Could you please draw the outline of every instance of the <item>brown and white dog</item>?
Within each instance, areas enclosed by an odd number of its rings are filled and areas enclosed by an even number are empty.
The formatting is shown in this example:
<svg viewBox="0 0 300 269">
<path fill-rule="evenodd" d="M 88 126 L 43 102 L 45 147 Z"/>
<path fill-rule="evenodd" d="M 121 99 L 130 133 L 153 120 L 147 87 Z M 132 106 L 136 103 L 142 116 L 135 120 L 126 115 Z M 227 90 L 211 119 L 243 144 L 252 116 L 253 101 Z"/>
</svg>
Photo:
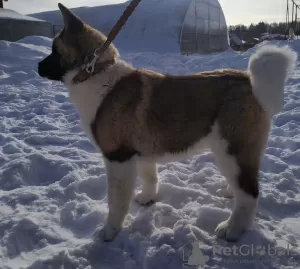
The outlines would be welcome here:
<svg viewBox="0 0 300 269">
<path fill-rule="evenodd" d="M 158 192 L 158 181 L 156 167 L 156 162 L 167 161 L 176 156 L 183 158 L 192 154 L 199 154 L 204 149 L 208 148 L 213 152 L 216 162 L 228 183 L 228 188 L 219 191 L 219 195 L 235 198 L 235 206 L 229 219 L 219 224 L 216 229 L 217 236 L 230 241 L 238 240 L 251 225 L 255 215 L 259 193 L 258 173 L 261 159 L 268 137 L 272 116 L 280 111 L 283 106 L 284 85 L 288 74 L 294 68 L 298 55 L 288 47 L 264 46 L 251 56 L 248 71 L 226 69 L 183 76 L 166 75 L 147 70 L 136 69 L 120 59 L 117 49 L 112 45 L 96 63 L 94 72 L 90 75 L 84 68 L 92 61 L 95 50 L 103 45 L 106 38 L 103 34 L 84 23 L 63 5 L 59 4 L 64 20 L 64 30 L 53 40 L 52 54 L 39 63 L 38 70 L 40 76 L 55 80 L 62 80 L 69 90 L 70 98 L 78 110 L 83 128 L 91 140 L 102 153 L 107 169 L 109 215 L 106 223 L 100 234 L 104 240 L 112 240 L 119 232 L 128 210 L 138 170 L 143 180 L 143 190 L 135 197 L 139 203 L 145 205 L 155 200 Z"/>
</svg>

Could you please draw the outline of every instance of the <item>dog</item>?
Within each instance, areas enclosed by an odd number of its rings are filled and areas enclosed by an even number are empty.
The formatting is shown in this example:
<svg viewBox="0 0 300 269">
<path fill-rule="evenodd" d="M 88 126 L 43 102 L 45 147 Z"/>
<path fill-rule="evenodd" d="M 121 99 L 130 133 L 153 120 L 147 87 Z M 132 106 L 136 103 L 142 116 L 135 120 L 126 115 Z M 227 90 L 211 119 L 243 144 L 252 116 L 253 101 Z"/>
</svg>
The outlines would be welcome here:
<svg viewBox="0 0 300 269">
<path fill-rule="evenodd" d="M 235 205 L 230 217 L 217 226 L 215 235 L 228 241 L 237 241 L 251 226 L 255 216 L 259 194 L 259 185 L 258 176 L 261 158 L 263 156 L 271 125 L 272 116 L 278 113 L 283 108 L 285 82 L 289 73 L 294 69 L 298 54 L 288 47 L 264 46 L 258 49 L 249 59 L 248 71 L 225 69 L 182 76 L 166 75 L 149 70 L 137 69 L 121 60 L 117 49 L 112 43 L 99 59 L 95 58 L 95 51 L 105 43 L 106 37 L 100 32 L 85 23 L 62 4 L 58 4 L 64 20 L 64 28 L 54 39 L 51 54 L 38 64 L 38 74 L 51 80 L 63 81 L 69 92 L 70 99 L 77 109 L 83 129 L 93 144 L 102 153 L 107 172 L 109 213 L 105 224 L 99 235 L 106 241 L 112 241 L 122 228 L 122 224 L 128 211 L 137 175 L 142 176 L 142 191 L 137 194 L 135 199 L 142 205 L 146 205 L 156 200 L 158 192 L 158 180 L 156 163 L 169 160 L 176 156 L 181 159 L 199 153 L 204 149 L 210 149 L 220 170 L 227 180 L 229 186 L 217 192 L 219 196 L 234 197 Z M 87 71 L 91 66 L 91 62 L 94 70 Z"/>
</svg>

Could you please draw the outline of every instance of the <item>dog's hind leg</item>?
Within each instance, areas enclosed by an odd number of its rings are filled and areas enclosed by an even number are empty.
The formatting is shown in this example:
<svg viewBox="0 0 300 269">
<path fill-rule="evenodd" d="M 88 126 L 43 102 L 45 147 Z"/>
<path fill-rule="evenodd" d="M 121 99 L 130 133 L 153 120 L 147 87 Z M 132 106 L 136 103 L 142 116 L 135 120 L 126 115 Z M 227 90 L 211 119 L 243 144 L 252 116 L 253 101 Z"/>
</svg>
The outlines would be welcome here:
<svg viewBox="0 0 300 269">
<path fill-rule="evenodd" d="M 106 160 L 105 161 L 107 173 L 108 191 L 108 200 L 109 212 L 107 220 L 104 228 L 100 231 L 100 235 L 104 241 L 112 241 L 121 229 L 124 219 L 128 211 L 134 187 L 136 176 L 136 162 L 134 158 L 125 162 L 113 162 Z"/>
<path fill-rule="evenodd" d="M 216 231 L 217 236 L 225 239 L 228 241 L 238 241 L 244 232 L 251 227 L 255 216 L 259 192 L 258 181 L 258 174 L 260 158 L 258 151 L 250 147 L 245 151 L 243 147 L 239 152 L 239 145 L 236 145 L 234 154 L 229 151 L 229 143 L 219 135 L 214 141 L 211 146 L 213 152 L 218 166 L 220 170 L 226 178 L 234 197 L 235 205 L 231 215 L 227 220 L 222 222 L 217 226 Z"/>
<path fill-rule="evenodd" d="M 158 191 L 158 181 L 157 174 L 156 163 L 151 161 L 140 161 L 138 164 L 138 170 L 142 180 L 142 191 L 138 192 L 135 198 L 135 199 L 139 204 L 144 205 L 148 205 L 155 201 Z"/>
</svg>

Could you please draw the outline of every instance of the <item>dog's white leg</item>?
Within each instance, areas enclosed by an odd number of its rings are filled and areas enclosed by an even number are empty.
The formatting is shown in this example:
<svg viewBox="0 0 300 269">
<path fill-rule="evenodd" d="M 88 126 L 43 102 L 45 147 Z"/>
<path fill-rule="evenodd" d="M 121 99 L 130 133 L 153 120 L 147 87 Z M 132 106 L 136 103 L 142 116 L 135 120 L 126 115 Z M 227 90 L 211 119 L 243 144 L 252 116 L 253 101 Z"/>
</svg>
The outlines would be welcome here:
<svg viewBox="0 0 300 269">
<path fill-rule="evenodd" d="M 233 192 L 235 200 L 235 207 L 230 217 L 226 220 L 222 222 L 218 225 L 216 229 L 216 233 L 218 237 L 226 239 L 228 241 L 235 241 L 239 240 L 242 235 L 246 230 L 250 228 L 253 222 L 256 211 L 257 203 L 257 199 L 238 188 L 234 188 Z"/>
<path fill-rule="evenodd" d="M 146 161 L 142 161 L 138 163 L 138 167 L 139 173 L 142 179 L 142 191 L 138 192 L 135 198 L 135 199 L 139 204 L 143 205 L 147 205 L 152 202 L 154 202 L 157 196 L 158 190 L 158 183 L 157 172 L 156 163 L 151 161 L 147 162 Z"/>
<path fill-rule="evenodd" d="M 228 220 L 222 222 L 217 226 L 216 231 L 218 237 L 226 239 L 228 241 L 235 241 L 239 240 L 242 235 L 246 230 L 250 228 L 253 222 L 256 210 L 257 204 L 257 195 L 251 192 L 256 188 L 257 182 L 257 178 L 255 178 L 255 173 L 253 173 L 254 177 L 251 177 L 252 172 L 248 173 L 245 168 L 238 165 L 235 157 L 231 156 L 224 151 L 222 154 L 219 150 L 217 154 L 215 151 L 215 156 L 219 167 L 222 172 L 225 176 L 229 184 L 235 200 L 235 206 L 233 210 L 231 215 Z M 245 188 L 242 188 L 241 184 L 241 180 L 249 181 L 245 184 Z"/>
<path fill-rule="evenodd" d="M 130 160 L 122 163 L 116 162 L 111 162 L 105 159 L 106 171 L 107 169 L 108 192 L 108 200 L 109 212 L 107 220 L 104 228 L 100 231 L 100 235 L 104 241 L 112 241 L 121 229 L 124 219 L 128 211 L 131 199 L 135 181 L 136 177 L 136 161 L 133 159 Z"/>
<path fill-rule="evenodd" d="M 228 153 L 228 144 L 226 140 L 216 137 L 211 146 L 213 152 L 218 166 L 225 177 L 232 191 L 235 201 L 235 206 L 228 220 L 222 222 L 217 226 L 216 231 L 217 236 L 225 239 L 228 241 L 238 241 L 244 232 L 251 227 L 255 216 L 257 206 L 258 192 L 258 165 L 251 165 L 251 161 L 244 163 L 239 160 L 236 156 Z M 249 150 L 249 155 L 251 154 Z"/>
</svg>

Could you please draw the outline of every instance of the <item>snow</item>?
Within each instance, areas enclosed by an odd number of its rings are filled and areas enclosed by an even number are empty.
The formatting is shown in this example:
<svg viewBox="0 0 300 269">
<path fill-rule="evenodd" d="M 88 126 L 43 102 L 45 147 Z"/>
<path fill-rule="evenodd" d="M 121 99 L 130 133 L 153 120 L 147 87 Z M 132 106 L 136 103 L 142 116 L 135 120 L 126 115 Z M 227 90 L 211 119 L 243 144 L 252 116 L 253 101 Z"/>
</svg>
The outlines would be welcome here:
<svg viewBox="0 0 300 269">
<path fill-rule="evenodd" d="M 132 201 L 130 212 L 125 222 L 125 227 L 112 243 L 94 241 L 92 235 L 98 226 L 103 226 L 107 214 L 106 177 L 102 158 L 92 146 L 80 127 L 78 115 L 69 100 L 65 87 L 60 82 L 53 82 L 40 78 L 37 73 L 37 63 L 50 53 L 52 40 L 41 37 L 28 37 L 17 42 L 0 41 L 0 217 L 0 269 L 11 269 L 101 269 L 119 268 L 137 269 L 141 268 L 172 269 L 183 268 L 185 261 L 183 256 L 186 246 L 199 240 L 204 257 L 210 257 L 204 268 L 300 268 L 300 166 L 300 66 L 292 75 L 286 85 L 284 110 L 274 118 L 274 123 L 260 171 L 261 193 L 255 225 L 236 245 L 257 247 L 264 246 L 280 247 L 286 251 L 292 247 L 294 254 L 270 257 L 257 254 L 245 256 L 223 255 L 214 253 L 214 247 L 232 247 L 235 246 L 215 237 L 214 230 L 218 223 L 228 217 L 233 204 L 232 200 L 218 197 L 215 192 L 226 183 L 215 164 L 212 155 L 208 152 L 188 159 L 159 166 L 160 191 L 157 203 L 149 207 L 142 207 Z M 288 44 L 300 53 L 300 41 L 273 41 L 262 43 L 245 53 L 240 54 L 230 51 L 204 56 L 183 56 L 178 54 L 136 53 L 121 50 L 121 57 L 136 66 L 172 74 L 184 74 L 227 67 L 245 69 L 251 54 L 260 46 L 271 43 L 281 46 Z M 141 188 L 139 180 L 136 185 L 136 191 Z"/>
<path fill-rule="evenodd" d="M 13 10 L 0 8 L 0 19 L 9 19 L 22 20 L 37 21 L 41 21 L 43 20 L 39 19 L 32 17 L 20 14 Z"/>
<path fill-rule="evenodd" d="M 286 37 L 286 35 L 278 34 L 273 34 L 266 33 L 262 34 L 260 38 L 262 39 L 260 40 L 265 40 L 280 39 L 278 38 L 282 39 L 285 39 Z"/>
</svg>

